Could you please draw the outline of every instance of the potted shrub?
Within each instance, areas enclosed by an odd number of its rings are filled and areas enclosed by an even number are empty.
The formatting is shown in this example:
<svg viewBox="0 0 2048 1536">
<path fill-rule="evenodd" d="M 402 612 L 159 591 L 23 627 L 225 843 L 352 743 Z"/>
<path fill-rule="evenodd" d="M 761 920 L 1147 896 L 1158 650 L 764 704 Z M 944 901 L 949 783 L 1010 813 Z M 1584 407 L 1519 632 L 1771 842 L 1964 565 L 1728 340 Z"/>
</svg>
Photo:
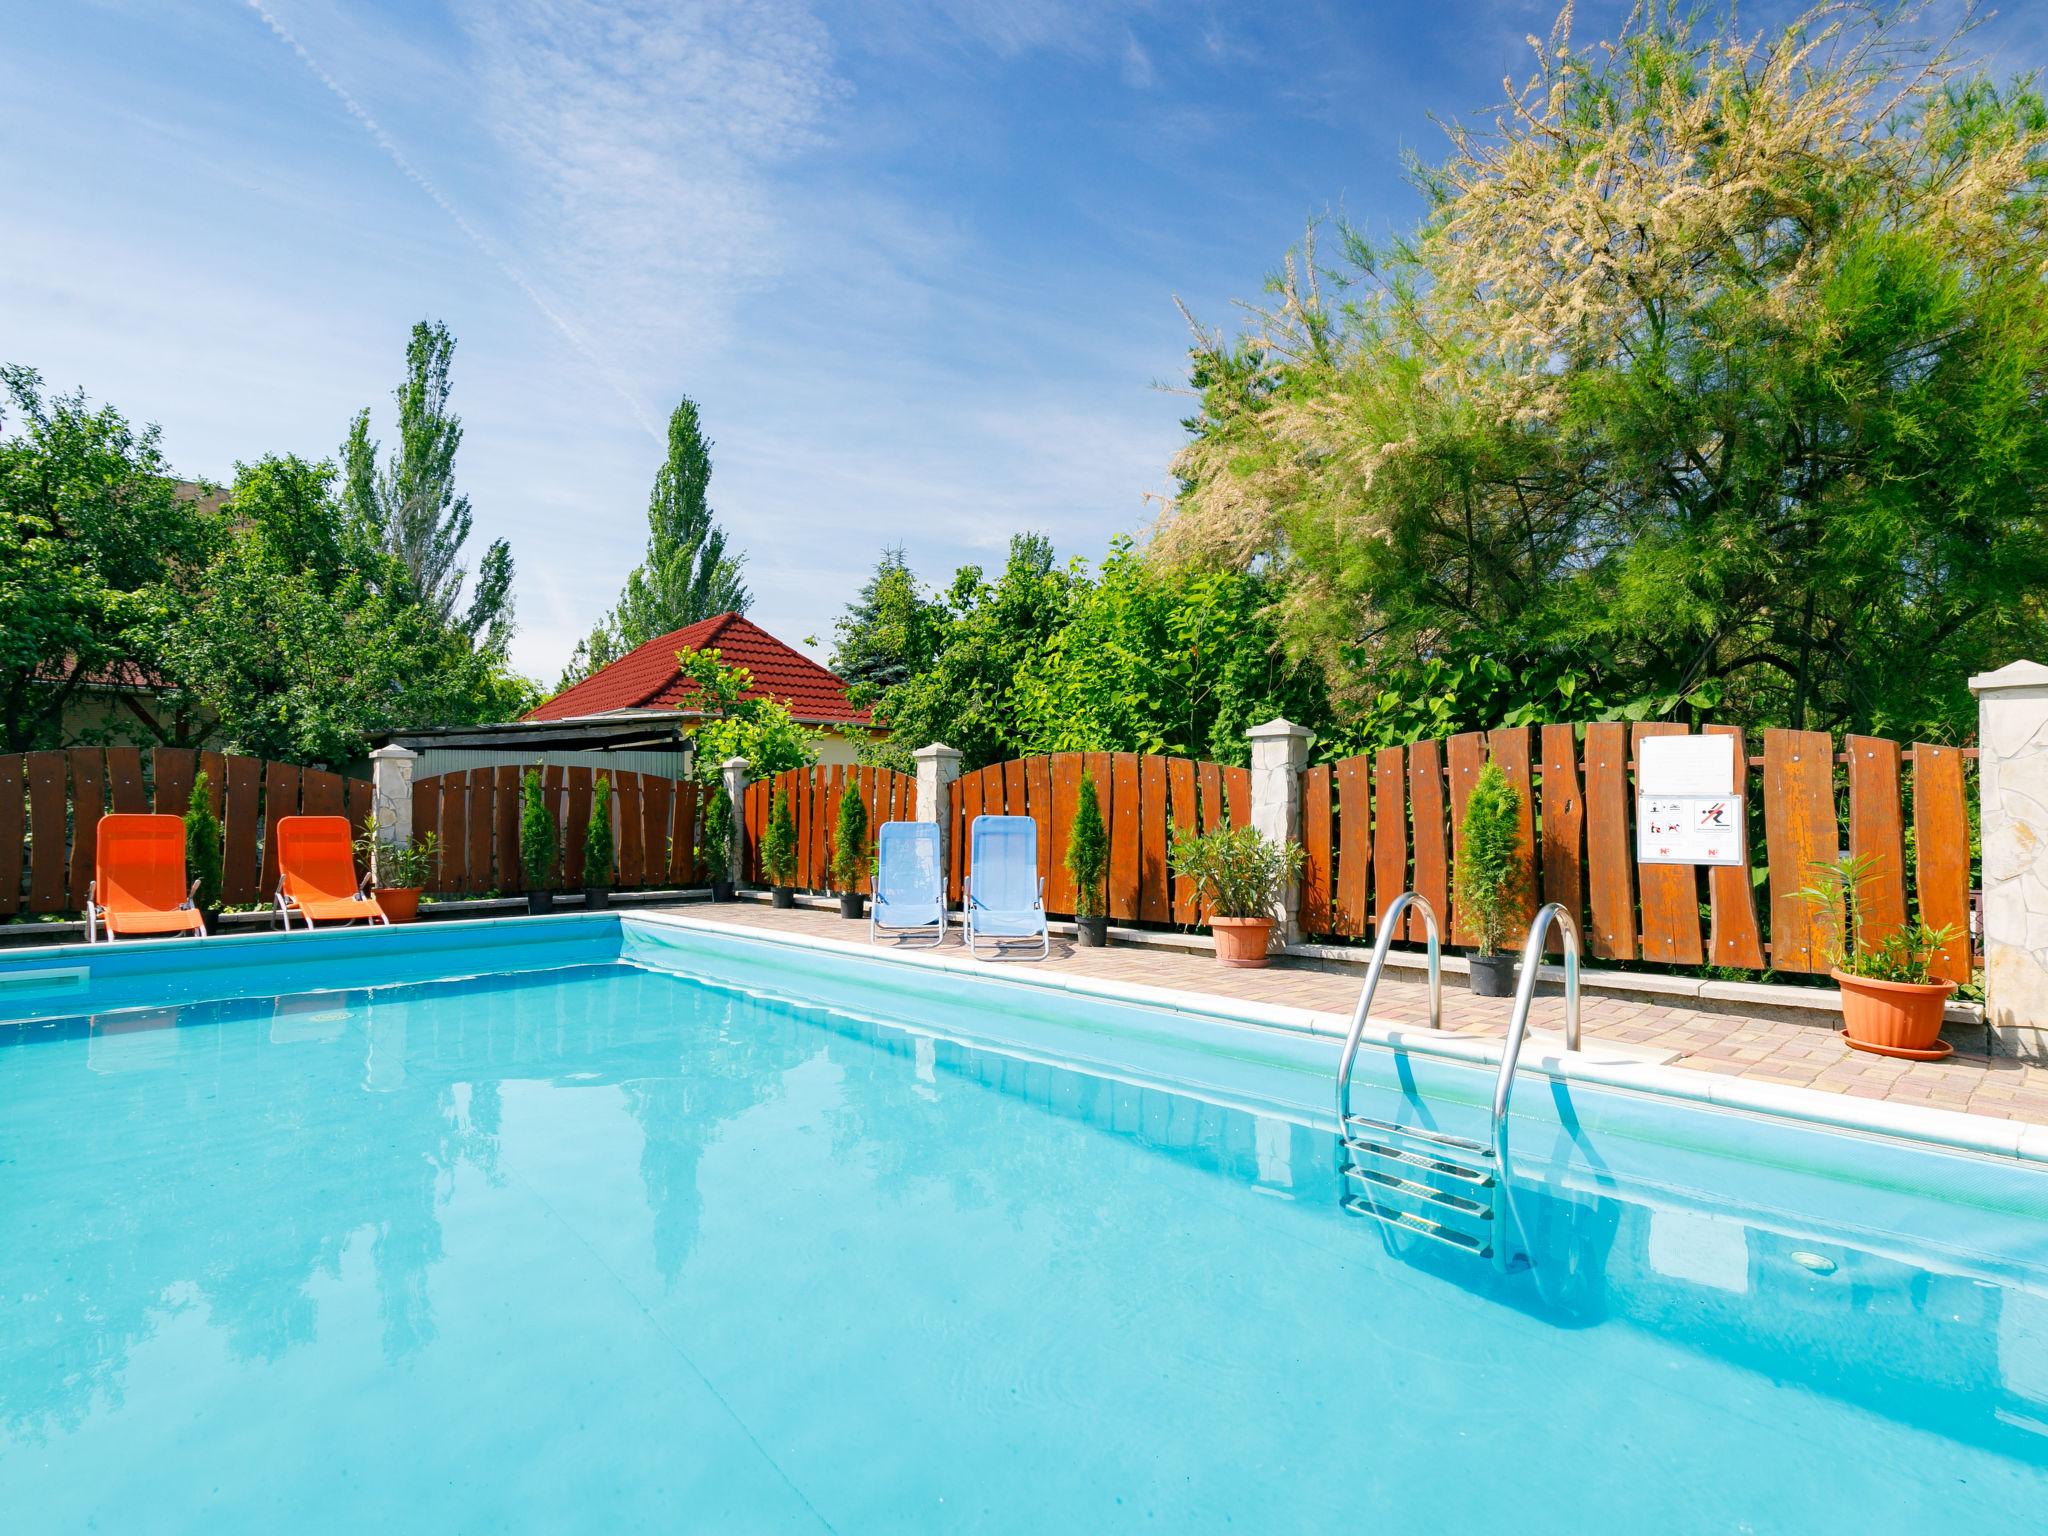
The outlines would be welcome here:
<svg viewBox="0 0 2048 1536">
<path fill-rule="evenodd" d="M 1275 910 L 1282 898 L 1284 887 L 1298 876 L 1305 856 L 1299 844 L 1276 844 L 1251 827 L 1225 828 L 1174 837 L 1169 858 L 1174 875 L 1193 880 L 1214 934 L 1218 962 L 1231 967 L 1256 968 L 1266 966 Z"/>
<path fill-rule="evenodd" d="M 1953 1048 L 1939 1037 L 1946 1005 L 1957 984 L 1932 977 L 1932 965 L 1941 948 L 1955 935 L 1950 927 L 1935 928 L 1917 918 L 1878 942 L 1866 941 L 1862 889 L 1873 873 L 1873 860 L 1865 854 L 1813 865 L 1814 882 L 1795 894 L 1820 912 L 1832 977 L 1840 986 L 1846 1043 L 1857 1050 L 1920 1061 L 1944 1058 Z"/>
<path fill-rule="evenodd" d="M 536 766 L 527 769 L 522 786 L 522 811 L 519 837 L 521 865 L 526 886 L 529 914 L 538 915 L 552 911 L 551 884 L 555 877 L 558 843 L 556 824 L 545 802 L 541 769 Z"/>
<path fill-rule="evenodd" d="M 373 871 L 375 900 L 390 923 L 415 921 L 424 888 L 434 876 L 439 857 L 437 836 L 430 831 L 408 842 L 385 841 L 374 814 L 366 820 L 355 844 L 358 855 Z"/>
<path fill-rule="evenodd" d="M 1083 947 L 1104 947 L 1108 938 L 1104 896 L 1104 880 L 1108 856 L 1108 842 L 1093 774 L 1083 776 L 1068 839 L 1066 866 L 1074 881 L 1077 943 Z"/>
<path fill-rule="evenodd" d="M 609 889 L 613 881 L 615 859 L 611 808 L 612 786 L 609 775 L 598 775 L 594 786 L 591 815 L 586 829 L 582 878 L 585 910 L 602 910 L 607 906 Z"/>
<path fill-rule="evenodd" d="M 1456 892 L 1461 920 L 1475 935 L 1478 943 L 1470 959 L 1469 988 L 1476 996 L 1509 997 L 1514 987 L 1516 958 L 1503 950 L 1508 924 L 1518 907 L 1523 871 L 1519 837 L 1522 796 L 1497 763 L 1487 762 L 1474 783 L 1462 822 L 1463 839 L 1456 866 Z"/>
<path fill-rule="evenodd" d="M 871 860 L 867 810 L 856 781 L 849 779 L 846 783 L 839 803 L 834 832 L 832 878 L 839 891 L 839 907 L 842 918 L 858 919 L 864 916 L 865 896 L 855 889 L 868 875 Z"/>
<path fill-rule="evenodd" d="M 763 872 L 772 888 L 772 906 L 787 909 L 794 906 L 793 882 L 797 865 L 797 835 L 794 815 L 785 792 L 779 788 L 774 792 L 768 824 L 762 838 L 760 855 Z"/>
<path fill-rule="evenodd" d="M 709 883 L 713 901 L 726 902 L 734 898 L 732 859 L 732 817 L 731 802 L 722 785 L 715 782 L 703 799 L 697 829 L 697 857 Z"/>
<path fill-rule="evenodd" d="M 221 915 L 224 857 L 221 825 L 212 808 L 208 775 L 202 769 L 195 776 L 187 809 L 183 817 L 187 872 L 192 881 L 193 901 L 209 934 L 217 932 Z"/>
</svg>

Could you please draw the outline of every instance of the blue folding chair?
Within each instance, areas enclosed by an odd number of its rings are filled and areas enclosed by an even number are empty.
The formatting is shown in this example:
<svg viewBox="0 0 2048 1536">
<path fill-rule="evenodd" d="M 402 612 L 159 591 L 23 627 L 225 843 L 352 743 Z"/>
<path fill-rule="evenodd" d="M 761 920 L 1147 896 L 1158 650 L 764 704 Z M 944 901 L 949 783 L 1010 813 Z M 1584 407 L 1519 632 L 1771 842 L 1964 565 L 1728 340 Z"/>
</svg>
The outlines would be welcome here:
<svg viewBox="0 0 2048 1536">
<path fill-rule="evenodd" d="M 990 942 L 994 954 L 1002 954 L 1004 944 L 1037 940 L 1041 960 L 1049 954 L 1049 930 L 1043 900 L 1043 881 L 1038 872 L 1036 822 L 1028 816 L 977 816 L 970 825 L 970 878 L 966 881 L 964 927 L 969 952 L 981 957 L 979 942 Z"/>
<path fill-rule="evenodd" d="M 914 947 L 932 947 L 943 943 L 946 927 L 943 879 L 940 856 L 940 829 L 936 823 L 891 821 L 879 828 L 876 867 L 870 911 L 870 943 L 882 936 L 901 938 L 929 935 L 929 942 Z"/>
</svg>

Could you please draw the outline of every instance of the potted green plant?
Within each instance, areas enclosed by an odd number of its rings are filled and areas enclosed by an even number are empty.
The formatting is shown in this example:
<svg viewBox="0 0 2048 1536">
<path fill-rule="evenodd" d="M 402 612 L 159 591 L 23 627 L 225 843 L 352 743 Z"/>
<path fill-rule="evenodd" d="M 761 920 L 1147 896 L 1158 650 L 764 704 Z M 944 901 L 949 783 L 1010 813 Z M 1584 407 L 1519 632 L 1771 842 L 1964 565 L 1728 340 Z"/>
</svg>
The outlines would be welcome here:
<svg viewBox="0 0 2048 1536">
<path fill-rule="evenodd" d="M 355 841 L 357 856 L 373 871 L 375 900 L 386 917 L 392 924 L 415 921 L 425 886 L 433 879 L 439 858 L 437 834 L 429 831 L 410 841 L 385 840 L 375 815 L 367 817 Z"/>
<path fill-rule="evenodd" d="M 1069 828 L 1065 865 L 1074 882 L 1074 895 L 1077 943 L 1083 947 L 1105 947 L 1108 938 L 1104 896 L 1104 879 L 1108 857 L 1108 841 L 1095 782 L 1091 773 L 1081 780 L 1074 817 Z"/>
<path fill-rule="evenodd" d="M 697 827 L 697 858 L 709 883 L 713 901 L 727 902 L 735 898 L 732 864 L 732 813 L 730 800 L 721 784 L 714 782 L 703 797 Z"/>
<path fill-rule="evenodd" d="M 870 867 L 872 841 L 869 834 L 867 809 L 855 780 L 848 779 L 840 799 L 834 831 L 834 846 L 831 871 L 837 889 L 841 918 L 858 919 L 865 915 L 865 896 L 855 888 L 866 878 Z"/>
<path fill-rule="evenodd" d="M 1276 912 L 1286 886 L 1298 877 L 1305 855 L 1298 843 L 1277 844 L 1249 826 L 1175 835 L 1169 857 L 1173 874 L 1193 881 L 1215 937 L 1217 961 L 1229 967 L 1257 968 L 1266 966 Z"/>
<path fill-rule="evenodd" d="M 768 824 L 762 838 L 760 855 L 763 872 L 772 888 L 772 906 L 787 909 L 794 906 L 793 883 L 797 865 L 797 835 L 794 815 L 785 792 L 779 788 L 774 792 Z"/>
<path fill-rule="evenodd" d="M 612 787 L 610 776 L 600 774 L 593 787 L 592 810 L 585 834 L 582 878 L 585 910 L 602 910 L 607 906 L 609 889 L 613 880 L 615 864 L 611 807 Z"/>
<path fill-rule="evenodd" d="M 224 856 L 221 823 L 212 810 L 209 776 L 202 769 L 195 776 L 187 809 L 183 816 L 187 873 L 192 878 L 193 901 L 209 934 L 218 931 L 222 905 Z"/>
<path fill-rule="evenodd" d="M 522 811 L 519 836 L 521 865 L 526 887 L 529 914 L 538 915 L 552 911 L 552 883 L 556 877 L 558 835 L 555 820 L 546 804 L 541 767 L 535 766 L 527 769 L 522 786 Z"/>
<path fill-rule="evenodd" d="M 1517 959 L 1504 949 L 1509 922 L 1517 909 L 1523 873 L 1520 839 L 1521 795 L 1498 764 L 1488 761 L 1473 784 L 1462 822 L 1462 844 L 1456 860 L 1456 892 L 1461 919 L 1478 940 L 1470 960 L 1469 987 L 1476 996 L 1504 997 L 1513 992 Z"/>
<path fill-rule="evenodd" d="M 1934 978 L 1931 968 L 1941 949 L 1955 936 L 1952 927 L 1935 928 L 1916 918 L 1875 943 L 1866 939 L 1863 888 L 1876 871 L 1869 855 L 1847 856 L 1813 865 L 1813 882 L 1794 894 L 1816 909 L 1825 953 L 1841 993 L 1845 1042 L 1852 1048 L 1876 1054 L 1918 1060 L 1941 1059 L 1953 1048 L 1940 1038 L 1946 1002 L 1957 986 L 1952 980 Z"/>
</svg>

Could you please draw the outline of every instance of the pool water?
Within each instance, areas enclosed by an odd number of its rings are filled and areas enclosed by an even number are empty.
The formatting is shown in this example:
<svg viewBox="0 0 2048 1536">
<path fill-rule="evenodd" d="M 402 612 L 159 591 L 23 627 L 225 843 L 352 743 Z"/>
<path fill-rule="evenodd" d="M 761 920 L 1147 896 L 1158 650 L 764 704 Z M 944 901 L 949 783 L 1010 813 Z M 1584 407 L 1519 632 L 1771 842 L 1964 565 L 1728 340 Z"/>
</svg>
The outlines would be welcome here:
<svg viewBox="0 0 2048 1536">
<path fill-rule="evenodd" d="M 1189 1530 L 2038 1532 L 2048 1509 L 2048 1282 L 2030 1259 L 1985 1274 L 1728 1210 L 1531 1185 L 1533 1268 L 1510 1276 L 1339 1213 L 1334 1143 L 1316 1125 L 994 1050 L 859 1012 L 619 962 L 517 975 L 210 1002 L 0 1028 L 0 1469 L 0 1526 L 22 1532 Z M 2044 1226 L 2024 1209 L 1999 1218 L 2031 1256 Z"/>
</svg>

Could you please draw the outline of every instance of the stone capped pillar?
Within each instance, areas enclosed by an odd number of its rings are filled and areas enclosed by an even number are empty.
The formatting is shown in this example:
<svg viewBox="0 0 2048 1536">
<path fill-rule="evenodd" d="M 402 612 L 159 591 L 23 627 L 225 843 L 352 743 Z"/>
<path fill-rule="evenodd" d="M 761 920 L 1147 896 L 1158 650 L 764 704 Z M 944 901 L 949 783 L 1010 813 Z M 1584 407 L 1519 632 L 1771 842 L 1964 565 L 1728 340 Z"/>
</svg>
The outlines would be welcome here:
<svg viewBox="0 0 2048 1536">
<path fill-rule="evenodd" d="M 1283 846 L 1301 841 L 1300 779 L 1307 765 L 1312 731 L 1278 718 L 1253 728 L 1246 734 L 1251 747 L 1250 794 L 1250 824 L 1264 837 Z M 1287 882 L 1275 911 L 1283 943 L 1299 943 L 1302 937 L 1298 919 L 1300 891 L 1298 880 Z"/>
<path fill-rule="evenodd" d="M 1983 877 L 1983 933 L 1988 1021 L 1996 1049 L 2048 1062 L 2048 665 L 2018 660 L 2004 668 L 1969 679 L 1979 703 L 1979 776 Z"/>
<path fill-rule="evenodd" d="M 916 782 L 915 820 L 936 824 L 939 828 L 940 870 L 949 870 L 951 822 L 948 812 L 952 784 L 959 777 L 962 753 L 942 743 L 932 743 L 913 752 Z"/>
<path fill-rule="evenodd" d="M 744 797 L 748 784 L 748 760 L 735 755 L 721 763 L 722 784 L 730 806 L 730 825 L 728 877 L 737 885 L 743 871 L 746 848 L 746 834 L 744 812 Z"/>
<path fill-rule="evenodd" d="M 373 812 L 378 828 L 379 846 L 410 844 L 413 836 L 413 809 L 412 780 L 418 753 L 393 743 L 377 749 L 370 754 L 373 778 Z"/>
</svg>

